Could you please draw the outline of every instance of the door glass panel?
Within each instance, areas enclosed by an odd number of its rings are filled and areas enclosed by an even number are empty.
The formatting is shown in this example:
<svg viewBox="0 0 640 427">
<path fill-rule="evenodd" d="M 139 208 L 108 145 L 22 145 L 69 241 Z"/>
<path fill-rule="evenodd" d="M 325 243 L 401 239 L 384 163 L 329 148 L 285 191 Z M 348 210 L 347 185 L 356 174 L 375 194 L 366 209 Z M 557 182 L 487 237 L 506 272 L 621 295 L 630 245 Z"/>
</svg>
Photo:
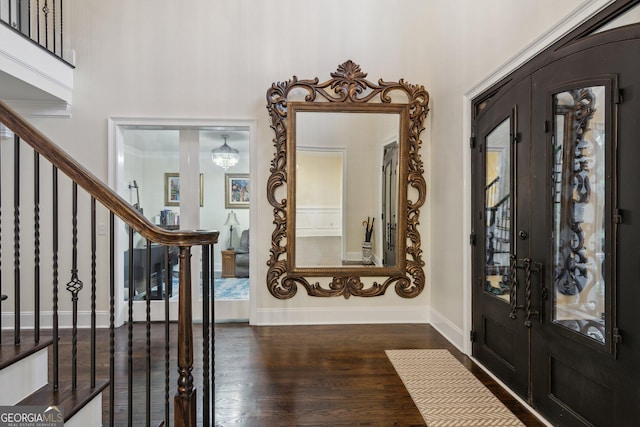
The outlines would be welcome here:
<svg viewBox="0 0 640 427">
<path fill-rule="evenodd" d="M 640 5 L 637 5 L 632 8 L 623 14 L 616 18 L 612 20 L 595 30 L 592 34 L 601 33 L 613 29 L 618 28 L 629 25 L 640 23 Z"/>
<path fill-rule="evenodd" d="M 553 97 L 554 124 L 553 145 L 553 183 L 552 187 L 553 207 L 553 265 L 554 299 L 553 316 L 554 322 L 604 344 L 605 295 L 606 283 L 603 269 L 605 258 L 605 125 L 606 110 L 604 86 L 594 86 L 557 93 Z"/>
<path fill-rule="evenodd" d="M 511 248 L 511 192 L 512 185 L 510 132 L 511 128 L 511 119 L 507 118 L 489 133 L 486 138 L 485 163 L 485 209 L 486 217 L 485 248 L 486 252 L 485 273 L 485 291 L 508 302 L 510 290 L 508 279 Z"/>
</svg>

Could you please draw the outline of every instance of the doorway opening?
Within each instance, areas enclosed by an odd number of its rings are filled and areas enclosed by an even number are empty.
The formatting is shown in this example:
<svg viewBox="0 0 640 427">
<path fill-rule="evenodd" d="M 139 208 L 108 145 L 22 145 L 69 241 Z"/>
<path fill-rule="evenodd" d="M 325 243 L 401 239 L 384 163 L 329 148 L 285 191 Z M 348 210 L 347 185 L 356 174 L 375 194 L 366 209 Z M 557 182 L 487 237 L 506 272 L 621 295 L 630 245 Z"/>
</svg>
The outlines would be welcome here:
<svg viewBox="0 0 640 427">
<path fill-rule="evenodd" d="M 252 121 L 199 121 L 148 119 L 111 119 L 110 121 L 110 185 L 153 223 L 168 230 L 191 229 L 216 230 L 220 232 L 218 243 L 214 247 L 212 268 L 214 280 L 215 317 L 217 321 L 245 321 L 249 319 L 251 287 L 249 241 L 251 203 L 250 142 L 255 129 Z M 151 245 L 151 294 L 147 295 L 138 283 L 146 278 L 146 241 L 134 234 L 133 296 L 134 320 L 145 319 L 145 301 L 150 298 L 152 318 L 163 313 L 163 297 L 169 292 L 171 321 L 177 319 L 178 307 L 178 262 L 172 262 L 171 249 L 168 267 L 161 256 L 155 262 Z M 116 322 L 120 325 L 124 320 L 124 312 L 129 293 L 128 231 L 122 224 L 116 234 Z M 195 321 L 201 320 L 202 278 L 201 251 L 199 247 L 192 250 L 193 317 Z M 223 135 L 228 146 L 238 151 L 238 160 L 235 165 L 222 168 L 213 162 L 212 151 L 225 143 Z M 171 283 L 163 283 L 166 269 L 170 270 Z M 229 216 L 235 220 L 229 227 Z M 234 257 L 229 265 L 229 256 Z"/>
</svg>

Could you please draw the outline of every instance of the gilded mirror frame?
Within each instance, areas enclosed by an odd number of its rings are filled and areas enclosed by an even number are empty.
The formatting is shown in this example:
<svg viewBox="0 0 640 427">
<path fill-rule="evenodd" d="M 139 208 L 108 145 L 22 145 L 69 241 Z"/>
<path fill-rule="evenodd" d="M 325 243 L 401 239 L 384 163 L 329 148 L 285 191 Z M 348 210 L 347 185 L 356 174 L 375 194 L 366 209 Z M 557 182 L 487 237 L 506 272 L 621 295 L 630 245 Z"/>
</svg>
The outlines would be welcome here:
<svg viewBox="0 0 640 427">
<path fill-rule="evenodd" d="M 397 82 L 387 82 L 380 79 L 377 84 L 368 81 L 358 65 L 349 60 L 339 66 L 328 81 L 319 84 L 319 79 L 299 80 L 295 75 L 290 81 L 273 83 L 267 92 L 267 106 L 275 136 L 273 140 L 275 150 L 267 183 L 267 198 L 273 209 L 274 221 L 267 277 L 268 290 L 277 299 L 288 299 L 296 295 L 299 284 L 305 288 L 308 295 L 321 297 L 352 296 L 372 297 L 383 295 L 392 284 L 400 298 L 414 298 L 421 293 L 425 285 L 424 262 L 422 258 L 421 237 L 418 229 L 420 210 L 426 200 L 426 186 L 423 163 L 419 151 L 422 143 L 420 137 L 428 111 L 429 94 L 422 85 L 409 84 L 402 79 Z M 399 214 L 398 261 L 394 267 L 380 267 L 301 268 L 294 265 L 295 243 L 295 215 L 290 214 L 295 208 L 295 115 L 296 111 L 357 112 L 399 114 L 400 176 L 398 210 Z M 305 94 L 304 102 L 296 102 L 291 95 L 298 90 Z M 310 281 L 310 277 L 326 277 L 330 279 L 327 285 Z M 394 102 L 391 97 L 395 94 L 403 95 L 404 102 Z M 372 284 L 363 283 L 361 277 L 374 277 Z M 278 199 L 286 189 L 286 198 Z"/>
</svg>

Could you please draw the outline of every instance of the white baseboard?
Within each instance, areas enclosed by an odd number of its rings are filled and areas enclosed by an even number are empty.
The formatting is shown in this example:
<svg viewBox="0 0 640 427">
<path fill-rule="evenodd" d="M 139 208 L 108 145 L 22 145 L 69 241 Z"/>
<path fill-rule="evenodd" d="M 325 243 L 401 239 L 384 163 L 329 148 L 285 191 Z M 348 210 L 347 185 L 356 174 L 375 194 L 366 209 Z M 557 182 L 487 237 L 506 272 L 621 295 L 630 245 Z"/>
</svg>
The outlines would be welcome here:
<svg viewBox="0 0 640 427">
<path fill-rule="evenodd" d="M 461 351 L 464 352 L 464 335 L 462 330 L 432 307 L 430 307 L 429 319 L 432 326 L 449 341 Z"/>
<path fill-rule="evenodd" d="M 370 324 L 393 323 L 428 323 L 428 309 L 424 307 L 368 307 L 350 308 L 313 308 L 257 309 L 257 318 L 254 324 L 258 326 L 277 325 L 303 325 L 326 324 Z"/>
<path fill-rule="evenodd" d="M 248 321 L 249 317 L 249 300 L 214 300 L 215 322 L 241 322 Z"/>
<path fill-rule="evenodd" d="M 73 315 L 71 311 L 58 311 L 58 323 L 60 328 L 72 328 Z M 33 329 L 35 323 L 34 312 L 22 312 L 20 319 L 22 329 Z M 89 328 L 91 325 L 91 311 L 78 311 L 78 328 Z M 109 311 L 96 311 L 96 326 L 99 328 L 109 328 Z M 43 311 L 40 317 L 40 326 L 44 329 L 52 329 L 53 325 L 53 313 L 50 311 Z M 2 329 L 14 329 L 14 316 L 13 312 L 2 312 Z"/>
</svg>

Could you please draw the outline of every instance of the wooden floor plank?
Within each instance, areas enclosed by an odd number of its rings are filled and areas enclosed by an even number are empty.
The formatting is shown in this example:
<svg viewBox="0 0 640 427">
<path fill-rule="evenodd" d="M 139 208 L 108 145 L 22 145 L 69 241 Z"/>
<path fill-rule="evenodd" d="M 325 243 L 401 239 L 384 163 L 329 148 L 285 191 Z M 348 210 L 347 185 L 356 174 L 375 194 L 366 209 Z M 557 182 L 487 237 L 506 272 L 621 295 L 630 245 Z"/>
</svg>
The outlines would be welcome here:
<svg viewBox="0 0 640 427">
<path fill-rule="evenodd" d="M 331 426 L 416 426 L 425 424 L 407 391 L 384 352 L 388 349 L 447 349 L 492 391 L 527 426 L 538 426 L 542 424 L 468 358 L 460 352 L 429 325 L 341 325 L 252 327 L 245 324 L 222 324 L 216 326 L 216 424 L 222 426 L 265 426 L 270 425 Z"/>
<path fill-rule="evenodd" d="M 22 337 L 20 345 L 15 345 L 13 335 L 4 333 L 2 343 L 0 346 L 0 370 L 5 368 L 51 345 L 53 341 L 50 337 L 42 338 L 38 342 L 34 342 L 32 334 L 25 334 L 26 336 Z"/>
<path fill-rule="evenodd" d="M 250 326 L 245 323 L 227 323 L 215 325 L 215 425 L 228 427 L 237 426 L 421 426 L 425 423 L 384 352 L 388 349 L 447 349 L 493 392 L 527 426 L 543 425 L 515 399 L 429 325 L 397 325 Z M 164 419 L 164 325 L 154 323 L 151 329 L 152 351 L 152 400 L 151 409 L 152 425 L 158 425 Z M 127 329 L 126 325 L 116 330 L 116 382 L 112 385 L 116 393 L 115 412 L 115 425 L 127 425 Z M 134 420 L 145 420 L 145 351 L 146 330 L 141 323 L 134 326 Z M 193 373 L 198 390 L 198 420 L 202 423 L 202 361 L 202 331 L 200 325 L 194 325 L 194 352 L 196 366 Z M 98 378 L 108 378 L 108 331 L 100 330 L 98 337 Z M 175 347 L 170 351 L 170 407 L 172 411 L 177 379 Z M 88 331 L 79 331 L 79 360 L 88 353 Z M 69 352 L 70 339 L 68 330 L 61 333 L 61 355 Z M 109 389 L 103 393 L 105 422 L 107 426 Z M 61 376 L 68 377 L 69 359 L 63 357 Z M 176 324 L 171 324 L 172 341 L 177 335 Z"/>
</svg>

